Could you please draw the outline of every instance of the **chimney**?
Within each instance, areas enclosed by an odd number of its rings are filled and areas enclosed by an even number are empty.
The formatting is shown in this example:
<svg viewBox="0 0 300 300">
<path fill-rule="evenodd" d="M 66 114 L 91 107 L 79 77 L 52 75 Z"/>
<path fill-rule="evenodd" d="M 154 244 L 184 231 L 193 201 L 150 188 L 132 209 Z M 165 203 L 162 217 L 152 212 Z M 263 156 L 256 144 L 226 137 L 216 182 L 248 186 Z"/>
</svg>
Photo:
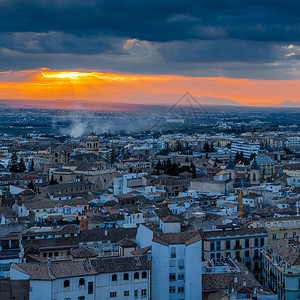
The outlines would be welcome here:
<svg viewBox="0 0 300 300">
<path fill-rule="evenodd" d="M 147 252 L 147 260 L 150 261 L 151 261 L 152 257 L 152 254 L 150 250 Z"/>
</svg>

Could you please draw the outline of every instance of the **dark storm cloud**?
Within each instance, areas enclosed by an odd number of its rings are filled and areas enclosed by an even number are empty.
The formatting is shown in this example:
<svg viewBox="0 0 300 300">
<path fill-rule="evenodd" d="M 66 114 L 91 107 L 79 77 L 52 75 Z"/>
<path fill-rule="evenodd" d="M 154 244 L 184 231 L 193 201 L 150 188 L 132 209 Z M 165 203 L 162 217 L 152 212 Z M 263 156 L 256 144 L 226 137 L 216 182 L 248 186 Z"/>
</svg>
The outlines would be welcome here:
<svg viewBox="0 0 300 300">
<path fill-rule="evenodd" d="M 42 32 L 53 31 L 70 32 L 74 34 L 99 33 L 121 37 L 132 37 L 144 40 L 163 42 L 173 40 L 226 38 L 233 39 L 281 41 L 299 40 L 299 22 L 300 2 L 296 0 L 278 1 L 236 0 L 210 1 L 148 0 L 113 0 L 100 1 L 92 0 L 39 0 L 0 0 L 0 27 L 2 31 L 18 32 L 23 31 Z"/>
<path fill-rule="evenodd" d="M 0 69 L 14 69 L 46 67 L 55 68 L 102 68 L 123 72 L 182 74 L 196 76 L 204 71 L 212 76 L 232 76 L 229 74 L 238 74 L 241 66 L 249 70 L 250 77 L 260 77 L 262 73 L 266 77 L 274 77 L 272 63 L 280 66 L 277 70 L 285 76 L 294 76 L 293 72 L 282 73 L 283 69 L 290 67 L 291 61 L 299 60 L 300 26 L 300 0 L 267 0 L 263 1 L 253 0 L 222 0 L 210 1 L 188 0 L 158 0 L 108 0 L 104 1 L 90 0 L 0 0 Z M 127 44 L 128 39 L 135 41 Z"/>
</svg>

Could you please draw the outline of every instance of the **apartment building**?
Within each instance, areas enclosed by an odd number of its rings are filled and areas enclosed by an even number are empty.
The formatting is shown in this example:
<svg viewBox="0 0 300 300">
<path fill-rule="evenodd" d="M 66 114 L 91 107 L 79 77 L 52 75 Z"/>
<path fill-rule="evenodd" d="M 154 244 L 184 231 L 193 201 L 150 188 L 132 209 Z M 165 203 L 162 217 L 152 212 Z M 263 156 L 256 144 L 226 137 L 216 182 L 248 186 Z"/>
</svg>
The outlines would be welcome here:
<svg viewBox="0 0 300 300">
<path fill-rule="evenodd" d="M 279 296 L 279 299 L 292 300 L 299 299 L 300 295 L 300 247 L 298 242 L 283 240 L 276 240 L 271 242 L 261 250 L 262 256 L 263 270 L 262 274 L 264 287 L 269 288 Z"/>
<path fill-rule="evenodd" d="M 16 263 L 11 266 L 11 280 L 28 280 L 30 285 L 29 300 L 61 300 L 70 299 L 83 300 L 106 299 L 150 299 L 150 261 L 148 256 L 135 256 L 133 257 L 120 257 L 91 260 L 53 263 Z"/>
<path fill-rule="evenodd" d="M 221 226 L 221 229 L 204 231 L 202 232 L 203 238 L 203 260 L 205 261 L 215 259 L 228 258 L 232 258 L 244 263 L 249 270 L 254 274 L 256 278 L 260 280 L 261 276 L 261 256 L 260 251 L 264 246 L 267 240 L 267 231 L 263 228 L 255 228 L 228 226 Z"/>
<path fill-rule="evenodd" d="M 265 218 L 260 220 L 260 224 L 267 230 L 268 234 L 268 243 L 272 241 L 273 240 L 280 240 L 288 238 L 292 238 L 297 239 L 300 235 L 300 216 L 293 216 L 289 217 L 279 217 Z"/>
</svg>

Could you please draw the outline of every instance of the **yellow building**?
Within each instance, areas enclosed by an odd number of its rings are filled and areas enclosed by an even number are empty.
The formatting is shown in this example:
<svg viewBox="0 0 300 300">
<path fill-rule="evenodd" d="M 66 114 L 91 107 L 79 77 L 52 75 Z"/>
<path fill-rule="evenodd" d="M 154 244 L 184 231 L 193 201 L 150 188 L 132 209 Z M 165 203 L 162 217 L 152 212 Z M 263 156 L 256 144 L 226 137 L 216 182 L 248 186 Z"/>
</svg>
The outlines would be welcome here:
<svg viewBox="0 0 300 300">
<path fill-rule="evenodd" d="M 257 279 L 261 279 L 261 256 L 260 251 L 265 245 L 267 238 L 267 231 L 262 227 L 258 228 L 238 227 L 224 227 L 223 229 L 213 230 L 203 232 L 203 257 L 204 261 L 216 258 L 218 259 L 228 257 L 235 259 L 244 263 L 250 271 L 252 271 Z"/>
<path fill-rule="evenodd" d="M 260 221 L 260 224 L 265 227 L 268 233 L 268 242 L 270 242 L 274 240 L 279 240 L 287 238 L 292 238 L 297 239 L 300 234 L 300 216 L 293 216 L 289 217 L 281 217 L 265 218 Z"/>
<path fill-rule="evenodd" d="M 89 134 L 86 140 L 86 153 L 93 153 L 97 155 L 99 155 L 99 143 L 100 141 L 98 135 L 92 132 L 92 133 Z"/>
</svg>

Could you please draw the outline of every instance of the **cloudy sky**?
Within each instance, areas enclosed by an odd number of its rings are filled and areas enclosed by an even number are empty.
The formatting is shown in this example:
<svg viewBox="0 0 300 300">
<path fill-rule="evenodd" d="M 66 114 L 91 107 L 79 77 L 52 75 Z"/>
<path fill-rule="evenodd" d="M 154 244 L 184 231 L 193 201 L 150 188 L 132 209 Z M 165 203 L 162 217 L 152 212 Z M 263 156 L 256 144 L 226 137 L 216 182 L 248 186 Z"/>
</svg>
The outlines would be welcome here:
<svg viewBox="0 0 300 300">
<path fill-rule="evenodd" d="M 59 98 L 107 101 L 119 101 L 121 93 L 128 103 L 147 102 L 165 103 L 170 95 L 179 95 L 188 90 L 196 96 L 211 96 L 228 98 L 252 105 L 263 104 L 269 105 L 286 100 L 300 101 L 300 64 L 300 0 L 220 0 L 214 1 L 142 0 L 83 0 L 0 0 L 0 98 L 19 99 L 45 99 L 54 100 Z M 49 75 L 57 75 L 61 72 L 80 72 L 81 76 L 46 77 L 41 74 L 46 67 Z M 223 94 L 224 85 L 230 79 L 230 90 L 226 89 Z M 107 85 L 114 86 L 114 93 L 108 93 Z M 169 78 L 165 90 L 160 86 Z M 90 86 L 93 90 L 92 95 L 86 92 Z M 138 79 L 135 84 L 130 81 L 133 77 Z M 142 87 L 141 81 L 148 87 L 145 91 Z M 46 91 L 45 85 L 53 87 Z M 206 88 L 208 80 L 211 84 Z M 34 82 L 41 88 L 36 88 Z M 116 74 L 107 76 L 102 74 Z"/>
</svg>

